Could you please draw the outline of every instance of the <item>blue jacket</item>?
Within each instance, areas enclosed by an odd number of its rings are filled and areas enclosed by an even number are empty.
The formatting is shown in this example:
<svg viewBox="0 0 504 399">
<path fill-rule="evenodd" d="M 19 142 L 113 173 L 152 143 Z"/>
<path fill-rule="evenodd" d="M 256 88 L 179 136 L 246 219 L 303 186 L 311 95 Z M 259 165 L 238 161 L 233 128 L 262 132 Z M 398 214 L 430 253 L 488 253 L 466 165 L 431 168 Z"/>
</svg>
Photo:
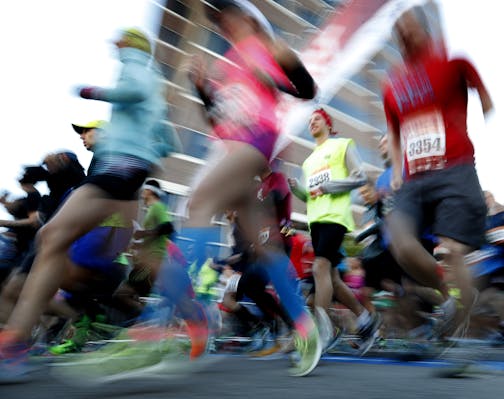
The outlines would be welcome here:
<svg viewBox="0 0 504 399">
<path fill-rule="evenodd" d="M 159 162 L 160 158 L 167 156 L 170 152 L 175 150 L 174 134 L 171 126 L 166 123 L 168 107 L 165 101 L 162 75 L 158 66 L 150 54 L 134 48 L 119 48 L 119 58 L 123 65 L 115 88 L 98 88 L 97 100 L 110 102 L 112 106 L 110 121 L 104 128 L 102 139 L 98 141 L 95 151 L 97 158 L 109 153 L 131 155 L 147 161 L 153 164 Z"/>
</svg>

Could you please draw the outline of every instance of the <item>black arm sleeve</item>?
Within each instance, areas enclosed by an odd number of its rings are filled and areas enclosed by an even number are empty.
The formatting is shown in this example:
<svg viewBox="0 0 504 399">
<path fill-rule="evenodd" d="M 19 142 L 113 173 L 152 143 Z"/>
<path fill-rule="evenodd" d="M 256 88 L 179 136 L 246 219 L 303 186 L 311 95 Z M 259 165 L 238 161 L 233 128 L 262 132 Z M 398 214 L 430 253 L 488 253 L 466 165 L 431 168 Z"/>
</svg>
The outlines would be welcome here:
<svg viewBox="0 0 504 399">
<path fill-rule="evenodd" d="M 295 87 L 297 91 L 295 92 L 287 92 L 296 97 L 304 99 L 314 99 L 316 92 L 316 86 L 314 81 L 311 75 L 306 69 L 303 64 L 299 63 L 294 67 L 289 69 L 282 67 L 285 73 L 291 82 Z"/>
<path fill-rule="evenodd" d="M 208 96 L 206 92 L 200 88 L 196 87 L 196 89 L 198 93 L 199 96 L 203 102 L 206 110 L 208 110 L 212 107 L 213 103 L 213 100 Z"/>
</svg>

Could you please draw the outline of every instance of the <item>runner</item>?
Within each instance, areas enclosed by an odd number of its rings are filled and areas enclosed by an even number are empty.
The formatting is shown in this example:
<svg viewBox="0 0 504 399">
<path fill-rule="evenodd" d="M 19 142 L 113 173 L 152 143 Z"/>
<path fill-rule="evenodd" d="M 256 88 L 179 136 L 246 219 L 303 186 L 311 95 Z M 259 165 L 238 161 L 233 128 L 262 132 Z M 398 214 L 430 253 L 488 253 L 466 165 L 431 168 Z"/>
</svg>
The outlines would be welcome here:
<svg viewBox="0 0 504 399">
<path fill-rule="evenodd" d="M 392 168 L 390 162 L 387 135 L 380 139 L 379 149 L 386 166 L 385 171 L 377 178 L 375 189 L 368 187 L 360 193 L 373 217 L 370 225 L 356 237 L 356 241 L 370 240 L 373 235 L 373 241 L 368 244 L 361 253 L 362 264 L 365 270 L 365 296 L 369 304 L 374 293 L 384 290 L 394 294 L 396 302 L 395 318 L 400 321 L 400 329 L 406 332 L 409 336 L 419 338 L 432 338 L 433 330 L 430 318 L 434 306 L 438 306 L 443 302 L 442 297 L 438 292 L 428 287 L 421 286 L 410 277 L 397 262 L 390 252 L 390 238 L 384 220 L 393 208 L 393 191 L 391 187 Z M 431 254 L 434 247 L 433 238 L 430 234 L 422 234 L 422 244 Z M 448 286 L 443 284 L 443 291 L 448 293 Z M 386 337 L 386 332 L 382 335 Z"/>
<path fill-rule="evenodd" d="M 279 134 L 275 112 L 275 108 L 278 101 L 278 88 L 306 98 L 314 98 L 315 88 L 313 81 L 294 52 L 281 42 L 275 39 L 271 26 L 257 8 L 247 1 L 216 0 L 211 2 L 212 8 L 207 9 L 209 18 L 214 21 L 223 36 L 231 42 L 232 48 L 224 55 L 231 63 L 219 59 L 207 74 L 201 61 L 195 59 L 190 76 L 206 107 L 207 115 L 216 136 L 220 138 L 225 148 L 225 153 L 219 163 L 210 167 L 205 176 L 194 189 L 188 206 L 189 218 L 185 231 L 186 236 L 191 234 L 199 248 L 197 252 L 202 253 L 206 242 L 217 240 L 209 225 L 212 215 L 230 208 L 237 210 L 250 241 L 256 242 L 259 228 L 251 211 L 254 197 L 252 180 L 266 168 L 271 157 L 275 142 Z M 286 256 L 267 252 L 261 255 L 260 262 L 264 265 L 290 317 L 295 323 L 297 334 L 297 348 L 302 358 L 291 371 L 294 376 L 308 375 L 316 366 L 320 357 L 320 345 L 317 328 L 310 316 L 304 309 L 302 298 L 295 292 L 295 281 L 286 280 L 289 261 Z M 302 82 L 300 86 L 293 84 L 300 81 L 295 77 L 288 80 L 285 70 L 295 71 Z"/>
<path fill-rule="evenodd" d="M 289 179 L 290 188 L 298 198 L 307 203 L 307 214 L 312 242 L 316 258 L 313 264 L 313 275 L 315 283 L 315 306 L 325 310 L 319 313 L 319 324 L 328 325 L 327 313 L 334 296 L 357 316 L 357 324 L 360 341 L 359 349 L 363 355 L 371 346 L 381 322 L 378 313 L 369 313 L 357 300 L 348 286 L 342 281 L 337 267 L 342 259 L 340 249 L 345 233 L 354 229 L 354 223 L 351 211 L 350 191 L 365 184 L 367 179 L 360 166 L 361 162 L 352 139 L 332 137 L 332 118 L 322 107 L 312 113 L 309 124 L 310 133 L 317 143 L 313 152 L 304 162 L 302 167 L 306 182 L 306 187 L 301 186 L 297 179 Z M 330 336 L 333 329 L 328 328 L 329 334 L 325 340 L 326 348 L 331 346 L 334 338 Z"/>
<path fill-rule="evenodd" d="M 168 134 L 163 120 L 166 116 L 166 107 L 161 82 L 162 76 L 151 55 L 151 44 L 146 35 L 137 29 L 124 29 L 115 43 L 123 66 L 115 88 L 85 87 L 78 90 L 79 96 L 85 99 L 104 101 L 112 103 L 111 119 L 105 130 L 104 139 L 99 141 L 95 152 L 98 161 L 92 175 L 87 177 L 85 183 L 72 193 L 54 216 L 39 232 L 37 255 L 31 272 L 24 286 L 20 299 L 0 336 L 0 375 L 4 381 L 26 378 L 27 351 L 31 330 L 37 323 L 46 303 L 51 300 L 58 289 L 66 270 L 68 250 L 73 242 L 95 227 L 107 217 L 117 212 L 121 214 L 128 220 L 132 208 L 136 202 L 137 191 L 161 156 L 166 156 L 170 149 L 167 142 Z"/>
<path fill-rule="evenodd" d="M 91 337 L 97 339 L 104 336 L 103 329 L 93 332 L 93 322 L 97 321 L 104 322 L 105 318 L 103 305 L 111 306 L 113 294 L 126 275 L 128 262 L 123 253 L 127 249 L 133 232 L 130 223 L 122 219 L 121 215 L 113 214 L 87 233 L 72 243 L 69 253 L 68 271 L 61 284 L 61 290 L 57 300 L 52 301 L 52 309 L 55 314 L 72 322 L 67 331 L 63 331 L 64 341 L 49 348 L 49 352 L 56 355 L 80 351 Z M 83 124 L 72 124 L 73 129 L 79 136 L 85 148 L 89 151 L 94 152 L 98 140 L 107 122 L 103 120 L 96 120 Z M 97 160 L 93 157 L 88 168 L 88 175 L 93 175 Z"/>
<path fill-rule="evenodd" d="M 389 82 L 384 90 L 384 106 L 389 128 L 389 137 L 393 170 L 392 189 L 397 190 L 395 206 L 388 219 L 388 228 L 391 235 L 391 248 L 396 259 L 407 272 L 420 283 L 438 290 L 444 295 L 440 331 L 450 327 L 456 312 L 456 301 L 443 289 L 442 278 L 438 272 L 436 260 L 422 246 L 419 236 L 427 227 L 438 237 L 445 253 L 444 260 L 455 274 L 464 314 L 468 316 L 475 298 L 471 276 L 464 262 L 464 256 L 472 249 L 480 246 L 484 239 L 486 207 L 474 165 L 474 148 L 468 135 L 466 126 L 468 89 L 475 88 L 479 94 L 485 115 L 492 110 L 492 103 L 488 93 L 473 65 L 465 59 L 449 59 L 440 46 L 430 34 L 426 15 L 420 7 L 414 7 L 402 15 L 395 24 L 394 29 L 404 60 L 404 65 L 392 72 Z"/>
<path fill-rule="evenodd" d="M 8 200 L 8 192 L 4 193 L 0 198 L 0 202 L 5 208 L 8 213 L 16 220 L 24 220 L 31 223 L 24 226 L 10 227 L 0 234 L 0 288 L 5 280 L 19 263 L 33 245 L 34 238 L 39 225 L 36 219 L 36 212 L 40 204 L 41 196 L 35 185 L 37 182 L 23 175 L 18 181 L 21 187 L 26 194 L 24 197 Z M 0 219 L 0 226 L 3 224 Z"/>
<path fill-rule="evenodd" d="M 256 245 L 250 250 L 249 263 L 244 269 L 238 281 L 233 280 L 233 286 L 236 287 L 235 302 L 232 306 L 234 312 L 240 316 L 242 320 L 251 320 L 255 329 L 262 327 L 261 334 L 266 329 L 270 339 L 264 342 L 267 346 L 251 352 L 252 356 L 260 357 L 269 355 L 281 349 L 281 344 L 278 339 L 279 329 L 278 322 L 282 321 L 289 330 L 294 330 L 293 322 L 285 311 L 278 299 L 274 297 L 268 288 L 270 282 L 268 272 L 256 259 L 258 249 Z M 284 175 L 268 166 L 259 177 L 260 181 L 256 195 L 256 202 L 254 206 L 254 214 L 259 221 L 260 230 L 256 244 L 261 246 L 260 251 L 290 254 L 290 250 L 292 246 L 291 237 L 292 229 L 290 228 L 291 196 L 287 181 Z M 261 319 L 250 314 L 245 307 L 238 303 L 244 297 L 252 299 L 263 314 Z M 289 267 L 285 278 L 296 279 L 295 268 Z"/>
<path fill-rule="evenodd" d="M 163 192 L 158 181 L 151 179 L 146 181 L 142 188 L 141 196 L 143 204 L 148 208 L 142 224 L 142 230 L 135 232 L 135 240 L 131 246 L 133 254 L 132 261 L 132 269 L 129 273 L 127 280 L 122 283 L 115 294 L 115 296 L 120 303 L 124 304 L 124 310 L 129 311 L 132 318 L 137 316 L 142 312 L 143 305 L 139 298 L 149 296 L 163 261 L 167 256 L 167 249 L 168 237 L 163 234 L 147 236 L 143 231 L 153 229 L 166 222 L 171 222 L 167 207 L 161 200 Z"/>
<path fill-rule="evenodd" d="M 43 196 L 40 200 L 36 212 L 32 212 L 25 218 L 17 220 L 2 221 L 2 226 L 13 227 L 30 227 L 36 231 L 42 227 L 52 216 L 69 192 L 75 187 L 81 184 L 85 177 L 84 170 L 74 153 L 63 152 L 47 154 L 44 158 L 42 166 L 30 166 L 26 167 L 21 180 L 35 182 L 45 181 L 49 189 L 49 193 Z M 28 249 L 20 260 L 18 265 L 2 288 L 0 300 L 0 323 L 6 323 L 16 304 L 23 286 L 31 269 L 37 252 L 36 242 L 33 238 Z"/>
</svg>

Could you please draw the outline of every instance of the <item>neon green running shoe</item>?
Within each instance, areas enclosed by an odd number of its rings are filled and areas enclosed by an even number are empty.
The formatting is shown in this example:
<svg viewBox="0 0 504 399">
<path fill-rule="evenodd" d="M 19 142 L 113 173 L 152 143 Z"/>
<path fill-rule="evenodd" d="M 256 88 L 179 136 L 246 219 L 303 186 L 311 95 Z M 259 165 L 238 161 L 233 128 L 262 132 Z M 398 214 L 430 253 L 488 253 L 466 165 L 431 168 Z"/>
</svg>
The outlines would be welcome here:
<svg viewBox="0 0 504 399">
<path fill-rule="evenodd" d="M 293 358 L 293 367 L 291 367 L 289 371 L 292 377 L 293 376 L 299 377 L 309 375 L 316 367 L 320 359 L 322 352 L 322 346 L 318 330 L 315 323 L 304 337 L 298 333 L 296 333 L 294 343 L 295 345 L 297 358 Z"/>
<path fill-rule="evenodd" d="M 66 339 L 60 344 L 55 345 L 49 348 L 48 350 L 51 354 L 56 355 L 61 355 L 65 354 L 70 353 L 80 352 L 88 340 L 90 336 L 91 332 L 91 321 L 88 316 L 84 315 L 80 320 L 76 322 L 71 325 L 66 333 Z"/>
<path fill-rule="evenodd" d="M 145 378 L 154 377 L 161 377 L 167 373 L 178 371 L 180 367 L 180 360 L 184 359 L 173 350 L 173 340 L 166 340 L 166 342 L 159 342 L 137 341 L 129 342 L 125 345 L 112 345 L 112 349 L 108 345 L 99 351 L 81 354 L 65 361 L 53 364 L 53 375 L 64 380 L 78 384 L 97 383 L 104 383 L 139 377 Z"/>
</svg>

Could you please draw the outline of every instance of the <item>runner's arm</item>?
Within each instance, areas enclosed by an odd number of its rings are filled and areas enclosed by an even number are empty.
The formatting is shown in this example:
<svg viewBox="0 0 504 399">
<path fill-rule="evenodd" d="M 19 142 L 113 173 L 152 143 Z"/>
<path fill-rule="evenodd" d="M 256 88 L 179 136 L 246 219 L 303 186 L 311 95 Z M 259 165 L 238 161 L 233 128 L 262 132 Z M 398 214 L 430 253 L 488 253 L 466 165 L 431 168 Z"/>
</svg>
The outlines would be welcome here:
<svg viewBox="0 0 504 399">
<path fill-rule="evenodd" d="M 305 189 L 300 185 L 298 180 L 294 178 L 289 178 L 288 181 L 291 192 L 299 199 L 304 202 L 306 202 L 308 198 L 308 195 Z"/>
<path fill-rule="evenodd" d="M 367 183 L 367 177 L 361 166 L 362 162 L 356 148 L 352 145 L 348 146 L 345 156 L 345 161 L 348 172 L 349 170 L 349 175 L 347 178 L 329 181 L 322 184 L 320 188 L 323 194 L 339 194 L 347 192 L 364 185 Z"/>
<path fill-rule="evenodd" d="M 41 225 L 38 215 L 38 211 L 33 211 L 35 212 L 30 212 L 28 218 L 21 219 L 15 220 L 0 220 L 0 226 L 3 227 L 10 228 L 31 227 L 37 230 Z"/>
<path fill-rule="evenodd" d="M 493 109 L 493 103 L 489 93 L 481 78 L 479 74 L 476 70 L 471 63 L 465 60 L 457 60 L 462 64 L 463 71 L 468 87 L 471 88 L 476 89 L 480 98 L 481 103 L 483 112 L 486 117 Z"/>
<path fill-rule="evenodd" d="M 315 96 L 317 91 L 317 87 L 313 78 L 307 70 L 297 55 L 287 44 L 282 41 L 277 39 L 274 45 L 274 52 L 275 58 L 290 81 L 293 87 L 285 88 L 280 86 L 279 89 L 289 94 L 302 99 L 313 99 Z"/>
<path fill-rule="evenodd" d="M 392 174 L 390 186 L 393 191 L 397 191 L 403 183 L 403 156 L 400 133 L 400 127 L 398 119 L 392 109 L 390 102 L 391 93 L 389 89 L 384 91 L 384 100 L 383 102 L 385 114 L 387 122 L 388 131 L 387 131 L 389 150 L 389 155 L 392 168 Z"/>
</svg>

